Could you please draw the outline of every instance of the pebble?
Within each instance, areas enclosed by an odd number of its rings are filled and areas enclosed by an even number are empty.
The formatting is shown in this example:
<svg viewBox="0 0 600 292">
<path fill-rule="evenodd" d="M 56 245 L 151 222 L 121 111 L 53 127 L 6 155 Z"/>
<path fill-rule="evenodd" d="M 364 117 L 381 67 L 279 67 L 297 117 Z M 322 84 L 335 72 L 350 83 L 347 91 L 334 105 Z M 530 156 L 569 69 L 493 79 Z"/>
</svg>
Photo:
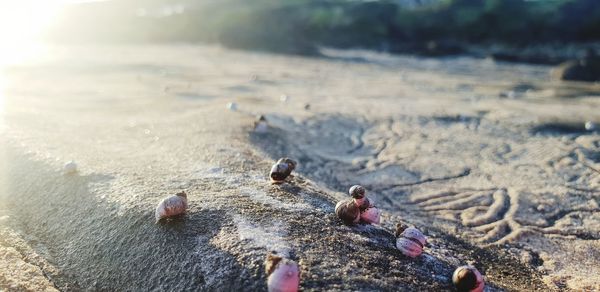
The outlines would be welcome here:
<svg viewBox="0 0 600 292">
<path fill-rule="evenodd" d="M 237 103 L 233 102 L 229 102 L 228 104 L 227 102 L 226 108 L 231 111 L 236 111 L 238 110 L 238 106 Z"/>
<path fill-rule="evenodd" d="M 587 131 L 594 131 L 598 128 L 596 124 L 594 122 L 588 121 L 587 121 L 584 126 Z"/>
<path fill-rule="evenodd" d="M 78 171 L 78 167 L 75 161 L 69 161 L 64 165 L 63 170 L 64 174 L 74 174 Z"/>
</svg>

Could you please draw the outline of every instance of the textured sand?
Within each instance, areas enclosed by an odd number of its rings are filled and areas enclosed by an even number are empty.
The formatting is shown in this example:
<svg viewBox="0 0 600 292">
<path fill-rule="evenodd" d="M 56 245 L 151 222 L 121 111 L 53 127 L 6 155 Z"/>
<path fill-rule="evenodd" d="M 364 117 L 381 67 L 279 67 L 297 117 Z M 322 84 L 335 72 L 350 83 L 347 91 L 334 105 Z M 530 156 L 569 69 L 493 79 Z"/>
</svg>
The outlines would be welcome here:
<svg viewBox="0 0 600 292">
<path fill-rule="evenodd" d="M 587 120 L 600 124 L 600 86 L 549 82 L 549 67 L 499 64 L 484 59 L 417 59 L 360 52 L 327 51 L 331 58 L 313 59 L 231 51 L 212 47 L 167 46 L 163 47 L 54 48 L 48 57 L 2 71 L 1 120 L 0 210 L 7 219 L 0 222 L 6 232 L 18 233 L 47 264 L 28 262 L 36 270 L 61 290 L 96 289 L 265 289 L 262 261 L 267 250 L 275 250 L 301 261 L 304 290 L 447 290 L 454 266 L 474 263 L 486 277 L 490 290 L 600 289 L 600 211 L 600 135 L 583 127 Z M 383 212 L 383 227 L 345 227 L 332 214 L 336 200 L 345 198 L 348 186 L 361 183 Z M 416 260 L 405 259 L 393 246 L 392 228 L 400 220 L 420 227 L 431 240 L 424 255 Z M 159 199 L 183 189 L 189 194 L 190 214 L 182 221 L 159 226 L 153 224 L 153 209 Z M 283 155 L 299 159 L 298 175 L 288 184 L 278 187 L 269 185 L 266 176 L 272 162 Z M 253 115 L 265 113 L 270 125 L 268 133 L 252 133 Z M 61 175 L 62 163 L 76 159 L 81 172 L 74 176 Z M 6 244 L 3 257 L 18 258 L 13 245 Z M 237 112 L 226 110 L 225 103 L 232 101 L 240 106 Z M 18 285 L 44 285 L 42 279 L 29 281 Z"/>
</svg>

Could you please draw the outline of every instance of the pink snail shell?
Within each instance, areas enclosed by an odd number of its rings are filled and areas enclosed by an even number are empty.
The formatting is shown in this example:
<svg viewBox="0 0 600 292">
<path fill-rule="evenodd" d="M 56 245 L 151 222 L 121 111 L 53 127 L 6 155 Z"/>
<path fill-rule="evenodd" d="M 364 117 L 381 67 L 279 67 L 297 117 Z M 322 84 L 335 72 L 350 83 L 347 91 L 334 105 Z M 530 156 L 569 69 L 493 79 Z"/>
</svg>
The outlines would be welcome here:
<svg viewBox="0 0 600 292">
<path fill-rule="evenodd" d="M 188 206 L 187 201 L 187 195 L 185 192 L 181 192 L 166 198 L 164 198 L 157 206 L 155 212 L 155 218 L 157 223 L 162 219 L 175 216 L 180 215 L 185 213 Z"/>
<path fill-rule="evenodd" d="M 298 264 L 292 260 L 269 254 L 267 258 L 265 266 L 268 277 L 267 283 L 269 292 L 295 292 L 299 290 L 300 276 L 300 270 Z"/>
<path fill-rule="evenodd" d="M 485 285 L 483 277 L 479 271 L 475 267 L 471 266 L 462 266 L 457 268 L 453 274 L 452 280 L 458 291 L 471 292 L 483 292 Z"/>
<path fill-rule="evenodd" d="M 365 222 L 371 224 L 380 224 L 380 213 L 379 209 L 373 206 L 371 206 L 360 212 L 360 219 Z"/>
<path fill-rule="evenodd" d="M 413 227 L 410 227 L 403 230 L 398 237 L 396 243 L 396 247 L 405 255 L 414 258 L 422 254 L 423 248 L 426 243 L 426 237 L 417 229 Z"/>
</svg>

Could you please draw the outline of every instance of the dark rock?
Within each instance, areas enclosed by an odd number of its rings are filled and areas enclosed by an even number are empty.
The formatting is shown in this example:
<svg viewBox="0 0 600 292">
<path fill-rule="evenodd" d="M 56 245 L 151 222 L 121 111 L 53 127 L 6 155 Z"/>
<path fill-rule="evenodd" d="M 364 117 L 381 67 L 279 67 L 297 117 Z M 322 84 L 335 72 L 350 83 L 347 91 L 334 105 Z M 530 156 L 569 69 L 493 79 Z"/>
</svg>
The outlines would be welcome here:
<svg viewBox="0 0 600 292">
<path fill-rule="evenodd" d="M 561 64 L 554 70 L 553 75 L 554 79 L 562 80 L 575 81 L 582 81 L 591 82 L 600 81 L 600 58 L 594 52 L 590 50 L 585 58 L 578 60 L 565 62 Z"/>
</svg>

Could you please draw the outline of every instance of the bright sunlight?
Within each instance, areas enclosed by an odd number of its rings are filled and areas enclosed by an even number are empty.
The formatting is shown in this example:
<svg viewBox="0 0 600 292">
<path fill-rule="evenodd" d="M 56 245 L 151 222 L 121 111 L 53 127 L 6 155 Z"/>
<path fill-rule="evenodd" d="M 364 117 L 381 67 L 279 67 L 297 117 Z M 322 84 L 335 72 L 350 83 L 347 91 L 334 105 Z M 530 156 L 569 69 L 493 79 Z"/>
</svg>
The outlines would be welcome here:
<svg viewBox="0 0 600 292">
<path fill-rule="evenodd" d="M 0 65 L 16 64 L 35 54 L 39 48 L 37 42 L 42 33 L 55 19 L 61 6 L 63 5 L 65 1 L 55 0 L 24 0 L 20 1 L 10 0 L 0 0 Z"/>
<path fill-rule="evenodd" d="M 5 83 L 4 70 L 6 66 L 18 64 L 24 61 L 42 53 L 42 47 L 38 42 L 42 32 L 49 26 L 56 17 L 60 8 L 63 3 L 58 0 L 25 0 L 21 1 L 9 0 L 0 0 L 0 130 L 3 124 L 3 118 L 5 98 L 4 87 Z"/>
</svg>

